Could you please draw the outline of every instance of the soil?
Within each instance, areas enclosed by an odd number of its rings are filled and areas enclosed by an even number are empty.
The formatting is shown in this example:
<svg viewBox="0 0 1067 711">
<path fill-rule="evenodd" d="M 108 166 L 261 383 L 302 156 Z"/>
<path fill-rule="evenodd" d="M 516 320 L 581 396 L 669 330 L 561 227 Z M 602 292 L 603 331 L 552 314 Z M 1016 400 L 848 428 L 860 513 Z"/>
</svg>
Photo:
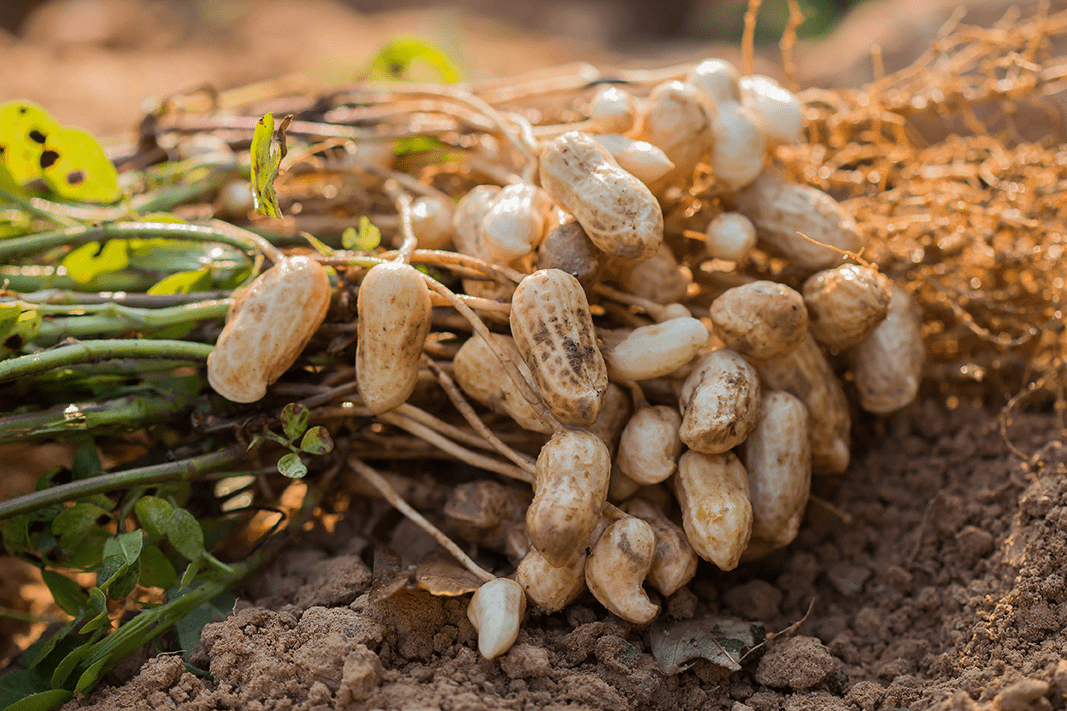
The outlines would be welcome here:
<svg viewBox="0 0 1067 711">
<path fill-rule="evenodd" d="M 333 533 L 313 532 L 242 591 L 242 600 L 230 619 L 207 626 L 190 662 L 211 672 L 210 680 L 187 672 L 179 656 L 156 656 L 127 684 L 99 689 L 89 699 L 71 702 L 65 711 L 155 708 L 198 709 L 568 709 L 572 711 L 632 709 L 826 710 L 925 709 L 1063 709 L 1067 688 L 1067 576 L 1067 454 L 1057 416 L 1031 413 L 1017 419 L 1010 432 L 1017 447 L 1036 455 L 1030 464 L 1010 452 L 991 414 L 975 409 L 950 410 L 928 401 L 884 421 L 861 423 L 856 460 L 846 476 L 818 481 L 801 536 L 790 548 L 726 574 L 704 563 L 693 583 L 663 602 L 669 621 L 705 617 L 761 622 L 769 631 L 801 624 L 744 658 L 735 674 L 703 660 L 675 676 L 662 674 L 650 650 L 650 630 L 619 621 L 588 596 L 559 614 L 528 613 L 516 646 L 498 660 L 484 661 L 476 651 L 476 634 L 465 615 L 466 597 L 438 597 L 410 588 L 372 602 L 368 539 L 376 516 L 349 516 Z M 427 547 L 410 528 L 392 543 L 414 551 Z"/>
</svg>

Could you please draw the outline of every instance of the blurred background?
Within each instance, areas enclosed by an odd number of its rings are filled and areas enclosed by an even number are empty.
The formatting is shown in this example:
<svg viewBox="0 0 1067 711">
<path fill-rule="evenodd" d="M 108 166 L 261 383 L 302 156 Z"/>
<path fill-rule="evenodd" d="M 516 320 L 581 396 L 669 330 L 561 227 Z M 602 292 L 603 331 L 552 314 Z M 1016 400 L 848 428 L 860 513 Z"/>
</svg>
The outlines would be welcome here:
<svg viewBox="0 0 1067 711">
<path fill-rule="evenodd" d="M 206 86 L 221 89 L 297 72 L 312 86 L 336 84 L 357 78 L 380 47 L 397 34 L 415 34 L 444 48 L 471 79 L 512 74 L 581 59 L 602 66 L 657 66 L 715 55 L 737 61 L 746 0 L 463 0 L 446 2 L 435 0 L 0 0 L 0 100 L 22 98 L 39 102 L 63 123 L 82 126 L 102 135 L 121 134 L 134 128 L 147 99 Z M 798 79 L 801 86 L 858 86 L 872 78 L 871 44 L 881 46 L 887 72 L 906 65 L 927 48 L 941 25 L 957 11 L 966 11 L 964 22 L 987 26 L 1003 17 L 1011 4 L 1033 13 L 1036 0 L 798 0 L 807 18 L 799 30 Z M 781 75 L 777 44 L 788 15 L 786 0 L 763 0 L 757 28 L 759 72 Z"/>
</svg>

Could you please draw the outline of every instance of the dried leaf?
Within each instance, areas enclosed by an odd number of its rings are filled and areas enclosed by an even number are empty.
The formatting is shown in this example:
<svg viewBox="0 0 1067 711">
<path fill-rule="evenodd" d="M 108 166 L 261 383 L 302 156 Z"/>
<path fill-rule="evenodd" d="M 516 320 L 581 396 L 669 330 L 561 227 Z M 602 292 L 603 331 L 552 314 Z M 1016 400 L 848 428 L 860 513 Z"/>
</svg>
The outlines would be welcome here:
<svg viewBox="0 0 1067 711">
<path fill-rule="evenodd" d="M 408 586 L 411 580 L 411 570 L 402 567 L 400 556 L 386 546 L 376 542 L 374 553 L 372 585 L 368 597 L 369 603 L 375 603 L 387 599 Z"/>
<path fill-rule="evenodd" d="M 414 576 L 416 586 L 432 595 L 453 597 L 463 595 L 477 591 L 483 582 L 460 564 L 449 554 L 442 549 L 438 549 L 425 556 L 417 567 Z"/>
<path fill-rule="evenodd" d="M 651 626 L 650 631 L 652 653 L 663 673 L 673 675 L 688 669 L 700 657 L 733 672 L 741 669 L 739 661 L 746 651 L 763 640 L 765 632 L 763 624 L 710 616 L 678 621 L 658 621 Z"/>
</svg>

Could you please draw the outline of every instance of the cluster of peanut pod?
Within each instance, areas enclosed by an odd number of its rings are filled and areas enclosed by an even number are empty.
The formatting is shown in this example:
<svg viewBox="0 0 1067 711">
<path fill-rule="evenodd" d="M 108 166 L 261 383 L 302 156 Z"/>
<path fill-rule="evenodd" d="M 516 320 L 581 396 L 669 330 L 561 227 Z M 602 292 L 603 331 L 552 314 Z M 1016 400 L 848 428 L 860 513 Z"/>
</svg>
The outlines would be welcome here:
<svg viewBox="0 0 1067 711">
<path fill-rule="evenodd" d="M 766 165 L 775 145 L 800 139 L 803 109 L 794 95 L 766 76 L 742 76 L 725 60 L 706 60 L 680 80 L 665 81 L 638 98 L 610 83 L 597 89 L 579 122 L 525 135 L 537 169 L 509 172 L 512 183 L 474 186 L 454 205 L 432 197 L 397 200 L 405 243 L 392 259 L 359 271 L 356 377 L 363 406 L 380 417 L 405 404 L 417 386 L 435 305 L 450 304 L 472 323 L 473 335 L 454 352 L 449 374 L 465 397 L 547 439 L 534 462 L 508 451 L 533 487 L 533 494 L 489 480 L 456 486 L 445 512 L 455 535 L 508 554 L 517 565 L 513 578 L 492 578 L 473 597 L 469 610 L 483 656 L 498 657 L 514 643 L 527 602 L 549 612 L 562 609 L 588 590 L 611 612 L 635 624 L 649 624 L 660 611 L 644 585 L 668 597 L 692 579 L 700 557 L 725 571 L 787 545 L 798 535 L 813 474 L 840 474 L 849 466 L 851 404 L 827 353 L 845 366 L 858 405 L 871 413 L 889 414 L 916 398 L 923 358 L 919 316 L 908 295 L 871 267 L 846 258 L 863 250 L 853 221 L 828 194 L 784 180 Z M 239 294 L 208 365 L 211 385 L 230 400 L 253 402 L 291 365 L 322 323 L 332 294 L 325 270 L 314 258 L 286 256 Z M 755 249 L 776 255 L 807 276 L 800 291 L 776 282 L 740 277 L 710 299 L 664 240 L 664 203 L 691 186 L 698 167 L 718 184 L 736 209 L 715 215 L 702 237 L 707 261 L 744 262 Z M 415 249 L 458 252 L 464 293 L 453 293 L 410 265 Z M 628 318 L 598 327 L 622 309 Z M 506 314 L 489 324 L 478 316 Z"/>
</svg>

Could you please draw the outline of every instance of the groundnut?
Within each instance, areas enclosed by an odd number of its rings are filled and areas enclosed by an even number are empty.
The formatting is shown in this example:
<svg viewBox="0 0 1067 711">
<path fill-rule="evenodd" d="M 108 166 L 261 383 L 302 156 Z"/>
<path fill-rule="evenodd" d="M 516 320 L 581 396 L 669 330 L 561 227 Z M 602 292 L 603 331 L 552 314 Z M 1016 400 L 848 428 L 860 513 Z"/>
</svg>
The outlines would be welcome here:
<svg viewBox="0 0 1067 711">
<path fill-rule="evenodd" d="M 711 129 L 714 139 L 714 149 L 709 162 L 716 178 L 734 189 L 742 188 L 755 180 L 762 170 L 766 148 L 766 138 L 759 117 L 744 105 L 732 102 L 720 103 Z"/>
<path fill-rule="evenodd" d="M 598 436 L 582 430 L 564 430 L 554 435 L 542 448 L 537 460 L 534 489 L 535 497 L 527 512 L 527 529 L 533 546 L 554 566 L 563 566 L 584 543 L 599 521 L 602 506 L 606 500 L 611 470 L 611 458 L 607 447 Z"/>
<path fill-rule="evenodd" d="M 741 101 L 742 97 L 740 89 L 740 74 L 733 64 L 723 59 L 711 58 L 702 61 L 686 75 L 685 82 L 695 89 L 710 116 L 715 116 L 717 104 Z"/>
<path fill-rule="evenodd" d="M 673 372 L 688 362 L 707 346 L 709 335 L 707 329 L 701 321 L 690 316 L 686 316 L 636 328 L 613 346 L 603 348 L 603 355 L 611 378 L 620 381 L 636 381 L 663 376 Z"/>
<path fill-rule="evenodd" d="M 783 547 L 793 541 L 799 531 L 810 491 L 811 465 L 809 414 L 804 404 L 794 396 L 779 390 L 763 394 L 759 421 L 742 446 L 742 454 L 748 474 L 749 494 L 753 516 L 750 550 L 754 545 L 768 551 Z"/>
<path fill-rule="evenodd" d="M 745 258 L 754 248 L 756 244 L 756 229 L 750 220 L 742 214 L 734 212 L 724 212 L 719 215 L 708 224 L 705 233 L 706 237 L 705 242 L 706 251 L 710 257 L 731 261 L 739 261 Z"/>
<path fill-rule="evenodd" d="M 596 246 L 610 255 L 623 259 L 644 259 L 655 253 L 663 239 L 663 215 L 658 201 L 642 182 L 619 167 L 616 161 L 590 135 L 575 131 L 563 134 L 545 145 L 541 155 L 540 168 L 540 183 L 559 205 L 577 219 Z"/>
<path fill-rule="evenodd" d="M 585 567 L 586 584 L 598 601 L 617 616 L 635 624 L 648 624 L 658 615 L 659 606 L 651 602 L 642 585 L 651 567 L 656 547 L 656 540 L 652 528 L 645 522 L 636 518 L 626 518 L 615 522 L 606 528 L 589 555 Z"/>
<path fill-rule="evenodd" d="M 620 472 L 641 485 L 652 485 L 667 480 L 674 472 L 682 447 L 679 431 L 683 419 L 674 408 L 660 405 L 644 407 L 636 411 L 627 424 L 620 439 L 616 462 Z"/>
<path fill-rule="evenodd" d="M 689 275 L 681 269 L 673 253 L 667 245 L 662 245 L 654 255 L 643 261 L 628 266 L 621 274 L 622 285 L 633 295 L 662 304 L 668 304 L 680 301 L 685 298 L 691 281 Z"/>
<path fill-rule="evenodd" d="M 814 337 L 825 346 L 843 349 L 860 343 L 885 319 L 889 310 L 891 295 L 886 277 L 873 269 L 852 264 L 846 264 L 834 269 L 819 272 L 811 276 L 803 285 L 802 293 L 809 314 L 808 325 Z"/>
<path fill-rule="evenodd" d="M 737 195 L 738 209 L 750 219 L 756 227 L 759 241 L 782 255 L 795 266 L 801 269 L 814 271 L 834 266 L 842 260 L 841 250 L 857 254 L 863 246 L 854 221 L 848 213 L 829 195 L 813 187 L 792 183 L 769 171 L 764 171 L 759 177 Z"/>
<path fill-rule="evenodd" d="M 791 143 L 799 139 L 803 126 L 803 111 L 800 103 L 796 96 L 772 78 L 764 75 L 748 75 L 740 78 L 739 85 L 743 103 L 758 116 L 768 141 L 772 145 L 784 143 Z"/>
<path fill-rule="evenodd" d="M 647 185 L 652 184 L 667 174 L 674 168 L 674 164 L 660 148 L 646 141 L 636 141 L 615 133 L 594 134 L 594 139 L 612 155 L 622 169 L 630 173 Z"/>
<path fill-rule="evenodd" d="M 360 285 L 357 301 L 358 320 L 356 362 L 356 376 L 358 388 L 365 405 L 376 415 L 393 409 L 406 401 L 416 387 L 422 349 L 431 325 L 432 307 L 428 289 L 420 273 L 408 264 L 391 262 L 376 265 L 367 272 Z"/>
<path fill-rule="evenodd" d="M 483 584 L 474 594 L 467 608 L 468 618 L 478 633 L 479 651 L 485 659 L 492 659 L 508 651 L 516 640 L 525 611 L 526 599 L 522 586 L 515 581 L 504 578 L 497 578 Z"/>
<path fill-rule="evenodd" d="M 549 231 L 537 249 L 539 269 L 558 269 L 573 275 L 584 288 L 590 288 L 596 280 L 600 265 L 599 251 L 576 220 L 569 218 Z"/>
<path fill-rule="evenodd" d="M 874 414 L 885 415 L 896 411 L 913 401 L 917 395 L 921 382 L 924 348 L 921 331 L 921 315 L 918 308 L 906 292 L 897 286 L 891 286 L 892 298 L 887 318 L 862 342 L 850 353 L 855 382 L 860 404 L 863 409 Z"/>
<path fill-rule="evenodd" d="M 460 200 L 453 214 L 454 243 L 457 252 L 486 261 L 493 261 L 492 257 L 485 245 L 482 230 L 482 222 L 502 190 L 498 186 L 482 185 L 473 188 Z M 510 297 L 513 289 L 497 282 L 470 278 L 464 278 L 462 282 L 464 290 L 468 295 L 493 299 L 505 299 Z"/>
<path fill-rule="evenodd" d="M 685 380 L 680 393 L 679 402 L 683 417 L 679 437 L 691 449 L 705 453 L 722 453 L 743 442 L 757 422 L 761 390 L 758 372 L 738 353 L 730 349 L 720 349 L 708 353 L 699 360 L 694 370 Z"/>
<path fill-rule="evenodd" d="M 726 571 L 735 569 L 748 544 L 752 528 L 752 510 L 749 498 L 747 472 L 734 453 L 711 454 L 689 451 L 680 457 L 678 472 L 672 480 L 683 517 L 683 526 L 690 544 L 699 556 Z"/>
<path fill-rule="evenodd" d="M 522 428 L 547 434 L 553 432 L 553 427 L 524 396 L 518 385 L 504 368 L 481 336 L 475 335 L 466 341 L 453 358 L 453 377 L 466 394 L 499 414 L 506 414 L 516 421 Z M 522 370 L 525 365 L 512 337 L 501 334 L 490 334 L 496 349 L 503 352 Z"/>
<path fill-rule="evenodd" d="M 444 199 L 425 196 L 417 197 L 412 203 L 411 210 L 412 229 L 415 235 L 420 249 L 442 250 L 447 249 L 452 245 L 455 232 L 452 222 L 453 214 L 453 205 Z"/>
<path fill-rule="evenodd" d="M 607 368 L 596 342 L 596 336 L 587 299 L 581 285 L 573 276 L 556 269 L 538 271 L 524 278 L 514 293 L 510 314 L 510 323 L 516 346 L 532 374 L 545 405 L 563 424 L 586 427 L 597 420 L 608 384 Z"/>
<path fill-rule="evenodd" d="M 261 399 L 271 385 L 292 365 L 324 320 L 330 303 L 331 289 L 325 268 L 317 261 L 304 257 L 284 258 L 237 293 L 227 315 L 226 324 L 207 360 L 207 372 L 209 383 L 216 392 L 233 402 L 248 403 Z"/>
<path fill-rule="evenodd" d="M 712 304 L 709 313 L 715 332 L 727 346 L 747 356 L 766 359 L 782 356 L 797 347 L 807 332 L 808 314 L 801 294 L 784 285 L 768 281 L 756 281 L 726 290 Z"/>
<path fill-rule="evenodd" d="M 633 126 L 637 111 L 637 103 L 633 96 L 621 88 L 609 85 L 600 87 L 594 95 L 590 103 L 589 114 L 589 121 L 595 131 L 602 133 L 625 133 Z"/>
<path fill-rule="evenodd" d="M 690 180 L 697 165 L 712 147 L 713 137 L 709 116 L 702 105 L 697 91 L 690 85 L 677 81 L 661 83 L 653 88 L 646 102 L 638 137 L 660 148 L 675 167 L 662 181 L 668 184 Z"/>
<path fill-rule="evenodd" d="M 602 532 L 609 522 L 602 517 L 587 538 L 585 544 L 565 563 L 559 567 L 551 565 L 541 553 L 531 548 L 518 566 L 515 578 L 523 587 L 529 600 L 548 613 L 559 611 L 578 598 L 586 589 L 585 568 L 588 552 L 600 537 Z"/>
<path fill-rule="evenodd" d="M 545 221 L 552 202 L 545 191 L 527 183 L 508 185 L 499 192 L 483 218 L 481 226 L 483 247 L 491 262 L 506 264 L 533 251 L 544 237 Z"/>
<path fill-rule="evenodd" d="M 671 595 L 692 579 L 695 574 L 698 562 L 698 557 L 686 537 L 684 530 L 668 518 L 659 507 L 644 498 L 635 497 L 621 505 L 622 510 L 648 523 L 655 535 L 656 546 L 651 567 L 647 577 L 654 587 L 665 596 Z"/>
<path fill-rule="evenodd" d="M 601 410 L 596 422 L 589 426 L 588 430 L 602 440 L 608 446 L 609 452 L 613 454 L 616 448 L 623 430 L 631 416 L 632 412 L 631 400 L 627 393 L 619 386 L 613 383 L 609 383 Z"/>
<path fill-rule="evenodd" d="M 783 390 L 797 397 L 806 405 L 811 417 L 811 434 L 813 471 L 817 473 L 841 473 L 847 469 L 850 456 L 850 417 L 848 400 L 841 384 L 835 375 L 825 355 L 810 333 L 806 333 L 798 346 L 784 355 L 776 358 L 753 360 L 766 387 L 772 390 Z"/>
</svg>

